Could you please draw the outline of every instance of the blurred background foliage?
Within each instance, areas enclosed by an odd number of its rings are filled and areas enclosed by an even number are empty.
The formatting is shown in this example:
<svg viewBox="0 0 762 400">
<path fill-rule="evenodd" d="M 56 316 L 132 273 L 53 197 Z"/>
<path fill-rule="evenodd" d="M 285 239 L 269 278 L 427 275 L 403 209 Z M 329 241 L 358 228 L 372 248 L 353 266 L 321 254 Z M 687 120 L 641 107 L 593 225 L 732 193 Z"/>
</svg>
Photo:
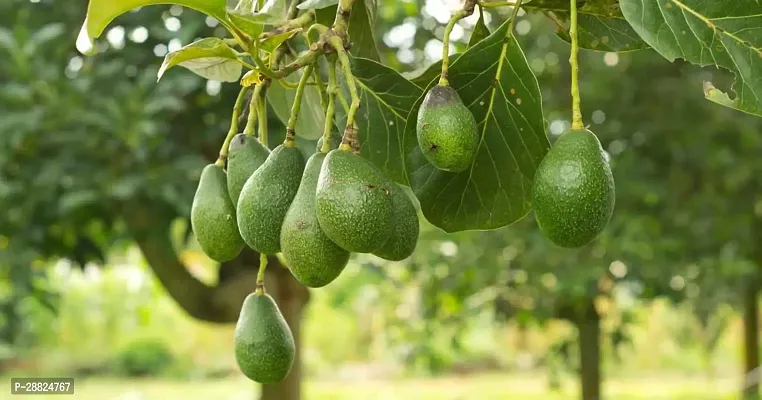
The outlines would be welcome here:
<svg viewBox="0 0 762 400">
<path fill-rule="evenodd" d="M 584 117 L 609 154 L 617 185 L 616 213 L 602 237 L 581 250 L 561 250 L 542 238 L 531 217 L 497 231 L 445 234 L 422 220 L 422 235 L 415 255 L 397 264 L 366 255 L 356 255 L 345 273 L 326 289 L 311 291 L 302 326 L 303 378 L 309 382 L 303 398 L 335 399 L 383 392 L 371 382 L 399 378 L 448 376 L 417 395 L 405 382 L 388 392 L 402 398 L 502 399 L 575 397 L 577 374 L 584 386 L 600 363 L 605 378 L 603 392 L 614 398 L 737 398 L 745 373 L 758 365 L 758 304 L 762 202 L 762 120 L 704 101 L 701 81 L 730 84 L 726 71 L 669 63 L 650 50 L 628 53 L 582 52 L 581 84 Z M 227 393 L 252 395 L 250 386 L 237 374 L 231 349 L 232 326 L 199 321 L 230 322 L 238 310 L 215 314 L 187 299 L 195 295 L 190 286 L 172 285 L 164 264 L 184 266 L 187 277 L 207 288 L 226 283 L 228 269 L 214 265 L 202 255 L 189 232 L 188 211 L 202 166 L 214 158 L 226 131 L 237 87 L 206 80 L 178 68 L 155 82 L 162 56 L 199 37 L 225 34 L 215 21 L 180 7 L 147 7 L 119 18 L 97 44 L 97 56 L 84 57 L 74 48 L 87 1 L 7 0 L 0 2 L 0 224 L 0 371 L 10 374 L 58 374 L 79 376 L 147 376 L 210 382 L 207 388 L 179 385 L 173 392 L 157 383 L 136 384 L 123 390 L 145 389 L 147 398 Z M 380 1 L 375 30 L 383 63 L 413 77 L 439 58 L 443 25 L 460 2 L 451 0 Z M 569 128 L 568 45 L 554 35 L 554 25 L 542 15 L 520 15 L 516 33 L 541 86 L 550 140 Z M 453 31 L 454 52 L 464 51 L 476 17 L 463 20 Z M 164 235 L 164 241 L 140 241 L 135 210 L 149 214 L 151 232 Z M 503 9 L 484 14 L 491 30 L 508 16 Z M 171 258 L 150 257 L 150 243 L 176 251 Z M 282 135 L 282 123 L 270 113 L 271 135 Z M 436 393 L 449 385 L 477 390 Z M 97 393 L 98 384 L 86 379 L 83 387 Z M 212 302 L 199 294 L 197 302 Z"/>
</svg>

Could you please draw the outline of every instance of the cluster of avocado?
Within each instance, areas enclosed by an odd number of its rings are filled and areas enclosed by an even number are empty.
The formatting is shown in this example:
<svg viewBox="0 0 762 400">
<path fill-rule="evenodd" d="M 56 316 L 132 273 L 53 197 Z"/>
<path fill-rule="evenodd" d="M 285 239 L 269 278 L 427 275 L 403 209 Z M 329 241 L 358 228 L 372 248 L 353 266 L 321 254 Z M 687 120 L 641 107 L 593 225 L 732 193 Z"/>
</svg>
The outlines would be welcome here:
<svg viewBox="0 0 762 400">
<path fill-rule="evenodd" d="M 270 151 L 253 136 L 237 134 L 230 143 L 226 171 L 217 164 L 210 164 L 203 170 L 191 211 L 192 228 L 203 251 L 212 259 L 222 262 L 233 259 L 247 246 L 263 254 L 281 254 L 294 278 L 306 287 L 317 288 L 326 286 L 337 278 L 347 265 L 351 253 L 371 253 L 386 260 L 399 261 L 412 256 L 419 234 L 419 223 L 416 209 L 408 195 L 370 162 L 353 152 L 345 145 L 325 153 L 319 151 L 306 161 L 292 138 Z M 261 289 L 245 298 L 235 332 L 235 355 L 242 372 L 252 380 L 266 384 L 278 382 L 286 378 L 292 366 L 295 352 L 293 336 L 274 300 Z M 330 148 L 338 146 L 332 138 Z"/>
<path fill-rule="evenodd" d="M 559 247 L 576 248 L 586 245 L 601 233 L 606 226 L 613 212 L 615 200 L 614 181 L 609 163 L 598 139 L 591 131 L 584 129 L 574 129 L 559 137 L 541 163 L 535 175 L 532 195 L 536 221 L 544 235 Z M 477 124 L 472 113 L 463 103 L 456 90 L 445 84 L 437 84 L 426 94 L 417 115 L 417 135 L 419 148 L 428 162 L 440 170 L 457 173 L 471 168 L 479 148 L 481 138 L 477 131 Z"/>
</svg>

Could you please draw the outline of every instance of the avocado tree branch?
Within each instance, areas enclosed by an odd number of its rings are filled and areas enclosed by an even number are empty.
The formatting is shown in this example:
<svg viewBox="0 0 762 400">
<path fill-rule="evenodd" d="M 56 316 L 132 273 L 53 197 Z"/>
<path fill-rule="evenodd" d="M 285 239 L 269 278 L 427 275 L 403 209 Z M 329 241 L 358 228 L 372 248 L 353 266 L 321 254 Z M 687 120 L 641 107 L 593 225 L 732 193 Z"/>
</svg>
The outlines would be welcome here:
<svg viewBox="0 0 762 400">
<path fill-rule="evenodd" d="M 294 142 L 295 140 L 295 126 L 298 119 L 304 92 L 307 82 L 312 74 L 313 64 L 308 64 L 304 69 L 297 88 L 290 115 L 287 125 L 285 143 Z"/>
<path fill-rule="evenodd" d="M 570 28 L 569 33 L 571 37 L 571 53 L 570 57 L 571 71 L 571 84 L 572 106 L 572 121 L 571 130 L 580 130 L 584 129 L 583 121 L 580 106 L 580 97 L 578 79 L 579 72 L 578 63 L 578 53 L 579 49 L 578 38 L 577 5 L 576 0 L 570 0 Z"/>
<path fill-rule="evenodd" d="M 343 38 L 347 38 L 347 32 L 349 23 L 349 19 L 351 12 L 353 6 L 354 0 L 340 0 L 337 9 L 336 17 L 335 18 L 332 29 L 336 34 Z"/>
<path fill-rule="evenodd" d="M 449 86 L 448 78 L 449 58 L 450 35 L 456 23 L 460 20 L 473 14 L 477 1 L 475 0 L 465 0 L 463 7 L 452 15 L 445 29 L 443 37 L 442 64 L 442 68 L 439 85 L 444 86 Z"/>
<path fill-rule="evenodd" d="M 247 87 L 242 87 L 238 95 L 234 105 L 233 110 L 230 128 L 221 148 L 219 154 L 216 164 L 221 167 L 224 167 L 227 159 L 230 142 L 231 142 L 233 137 L 238 133 L 238 124 L 239 116 L 242 110 L 245 94 L 248 89 Z"/>
<path fill-rule="evenodd" d="M 323 133 L 323 142 L 320 151 L 326 153 L 331 150 L 330 139 L 333 126 L 333 121 L 335 110 L 335 92 L 338 90 L 336 74 L 336 60 L 332 58 L 329 62 L 329 83 L 326 91 L 328 98 L 326 109 L 324 130 Z"/>
</svg>

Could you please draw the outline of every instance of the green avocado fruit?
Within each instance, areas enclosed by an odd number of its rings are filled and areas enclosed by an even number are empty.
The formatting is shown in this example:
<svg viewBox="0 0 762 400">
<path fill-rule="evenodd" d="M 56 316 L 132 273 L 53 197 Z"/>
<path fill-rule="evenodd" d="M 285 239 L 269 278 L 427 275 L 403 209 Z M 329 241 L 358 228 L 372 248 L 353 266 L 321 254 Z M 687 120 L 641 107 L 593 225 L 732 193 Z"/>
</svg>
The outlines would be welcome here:
<svg viewBox="0 0 762 400">
<path fill-rule="evenodd" d="M 256 382 L 264 384 L 272 384 L 284 380 L 288 375 L 293 365 L 296 351 L 294 339 L 291 331 L 273 298 L 269 294 L 256 292 L 248 295 L 244 301 L 235 329 L 234 338 L 234 350 L 237 363 L 244 375 Z"/>
<path fill-rule="evenodd" d="M 411 256 L 416 248 L 419 234 L 419 221 L 417 211 L 411 200 L 402 188 L 396 184 L 391 184 L 392 196 L 392 232 L 390 237 L 384 245 L 371 253 L 381 258 L 392 261 L 401 261 Z"/>
<path fill-rule="evenodd" d="M 350 257 L 350 253 L 329 239 L 320 227 L 317 217 L 316 208 L 316 189 L 319 176 L 326 154 L 322 153 L 315 153 L 307 162 L 299 189 L 285 217 L 281 231 L 281 252 L 292 274 L 302 285 L 313 288 L 323 287 L 336 279 L 346 266 Z"/>
<path fill-rule="evenodd" d="M 264 163 L 247 180 L 241 192 L 237 207 L 238 226 L 242 237 L 249 246 L 258 252 L 266 254 L 277 254 L 280 250 L 280 239 L 281 229 L 286 213 L 298 190 L 305 163 L 303 155 L 293 141 L 275 148 Z"/>
<path fill-rule="evenodd" d="M 243 250 L 244 243 L 238 231 L 236 223 L 236 211 L 229 197 L 226 182 L 226 175 L 222 167 L 215 164 L 209 164 L 203 169 L 193 201 L 191 211 L 191 225 L 194 233 L 203 251 L 212 259 L 220 262 L 232 260 Z"/>
<path fill-rule="evenodd" d="M 426 160 L 438 169 L 451 172 L 461 172 L 470 168 L 477 154 L 480 140 L 475 119 L 469 109 L 464 105 L 457 92 L 449 86 L 435 85 L 426 95 L 419 109 L 417 117 L 417 136 L 419 146 Z"/>
<path fill-rule="evenodd" d="M 266 160 L 270 154 L 270 150 L 260 143 L 255 137 L 242 134 L 237 134 L 233 138 L 229 146 L 228 154 L 227 173 L 227 182 L 229 194 L 234 205 L 236 206 L 242 189 L 245 183 L 255 170 L 261 166 Z"/>
<path fill-rule="evenodd" d="M 392 229 L 392 213 L 391 186 L 387 177 L 367 160 L 345 149 L 343 145 L 339 149 L 329 152 L 321 168 L 316 191 L 317 216 L 320 226 L 329 238 L 347 251 L 361 253 L 369 253 L 379 248 L 389 239 Z"/>
<path fill-rule="evenodd" d="M 600 234 L 606 226 L 613 212 L 615 201 L 615 186 L 610 166 L 597 137 L 590 130 L 572 130 L 560 136 L 546 155 L 535 173 L 533 189 L 533 206 L 538 224 L 545 236 L 560 247 L 577 248 L 587 244 Z"/>
</svg>

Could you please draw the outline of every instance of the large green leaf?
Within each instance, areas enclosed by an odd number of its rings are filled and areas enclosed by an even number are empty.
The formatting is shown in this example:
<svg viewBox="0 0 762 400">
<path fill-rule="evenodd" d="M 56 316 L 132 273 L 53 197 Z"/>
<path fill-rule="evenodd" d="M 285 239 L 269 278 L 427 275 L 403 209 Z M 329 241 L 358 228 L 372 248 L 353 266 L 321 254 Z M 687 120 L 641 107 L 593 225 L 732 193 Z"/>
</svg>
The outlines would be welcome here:
<svg viewBox="0 0 762 400">
<path fill-rule="evenodd" d="M 408 184 L 403 165 L 404 159 L 402 139 L 408 113 L 422 93 L 422 89 L 406 79 L 396 71 L 375 61 L 363 58 L 352 58 L 352 69 L 358 88 L 361 105 L 356 117 L 356 123 L 358 127 L 361 150 L 361 155 L 387 174 L 392 179 L 402 184 Z M 346 117 L 343 109 L 337 101 L 336 116 L 336 123 L 343 134 Z M 343 74 L 338 70 L 340 84 L 345 95 L 349 100 L 349 93 Z"/>
<path fill-rule="evenodd" d="M 354 56 L 366 58 L 379 61 L 380 57 L 375 38 L 374 30 L 376 17 L 377 5 L 376 0 L 356 0 L 350 15 L 348 32 L 350 37 L 350 41 L 352 46 L 350 51 Z"/>
<path fill-rule="evenodd" d="M 299 117 L 296 124 L 295 129 L 298 136 L 313 140 L 318 139 L 322 134 L 324 126 L 325 114 L 320 101 L 320 95 L 316 86 L 306 85 L 302 101 Z M 281 121 L 286 125 L 290 116 L 291 109 L 296 93 L 295 89 L 288 89 L 277 83 L 273 82 L 267 92 L 268 103 Z M 291 75 L 285 79 L 293 84 L 299 81 L 302 70 Z"/>
<path fill-rule="evenodd" d="M 606 17 L 582 14 L 578 17 L 578 36 L 580 48 L 591 50 L 613 52 L 626 52 L 647 49 L 649 45 L 643 41 L 623 17 Z M 556 35 L 565 41 L 570 42 L 569 27 L 569 14 L 562 12 L 555 12 L 555 21 L 559 24 Z"/>
<path fill-rule="evenodd" d="M 422 98 L 411 108 L 404 134 L 405 166 L 411 186 L 420 201 L 423 213 L 430 222 L 448 232 L 478 229 L 493 229 L 508 225 L 524 217 L 531 209 L 531 190 L 535 171 L 549 147 L 542 110 L 541 94 L 537 82 L 518 43 L 505 40 L 508 25 L 507 21 L 490 36 L 465 52 L 451 65 L 448 76 L 451 85 L 458 93 L 477 121 L 481 142 L 474 164 L 468 171 L 453 173 L 438 170 L 427 162 L 418 146 L 416 131 L 416 118 Z"/>
<path fill-rule="evenodd" d="M 704 0 L 621 0 L 620 4 L 625 17 L 639 35 L 653 48 L 670 61 L 680 58 L 701 66 L 716 65 L 732 71 L 736 78 L 732 88 L 735 96 L 732 100 L 728 95 L 708 84 L 705 93 L 708 99 L 729 107 L 762 117 L 762 39 L 762 3 L 757 0 L 740 0 L 726 1 Z"/>
<path fill-rule="evenodd" d="M 120 15 L 142 6 L 165 4 L 175 4 L 187 7 L 204 13 L 217 19 L 223 23 L 226 23 L 226 0 L 90 0 L 88 6 L 85 23 L 85 28 L 88 36 L 91 40 L 100 36 L 108 24 Z"/>
<path fill-rule="evenodd" d="M 158 72 L 159 80 L 167 70 L 178 65 L 184 67 L 205 78 L 225 82 L 237 82 L 241 75 L 242 66 L 237 57 L 237 53 L 223 42 L 221 38 L 211 37 L 198 40 L 178 50 L 167 54 Z"/>
</svg>

